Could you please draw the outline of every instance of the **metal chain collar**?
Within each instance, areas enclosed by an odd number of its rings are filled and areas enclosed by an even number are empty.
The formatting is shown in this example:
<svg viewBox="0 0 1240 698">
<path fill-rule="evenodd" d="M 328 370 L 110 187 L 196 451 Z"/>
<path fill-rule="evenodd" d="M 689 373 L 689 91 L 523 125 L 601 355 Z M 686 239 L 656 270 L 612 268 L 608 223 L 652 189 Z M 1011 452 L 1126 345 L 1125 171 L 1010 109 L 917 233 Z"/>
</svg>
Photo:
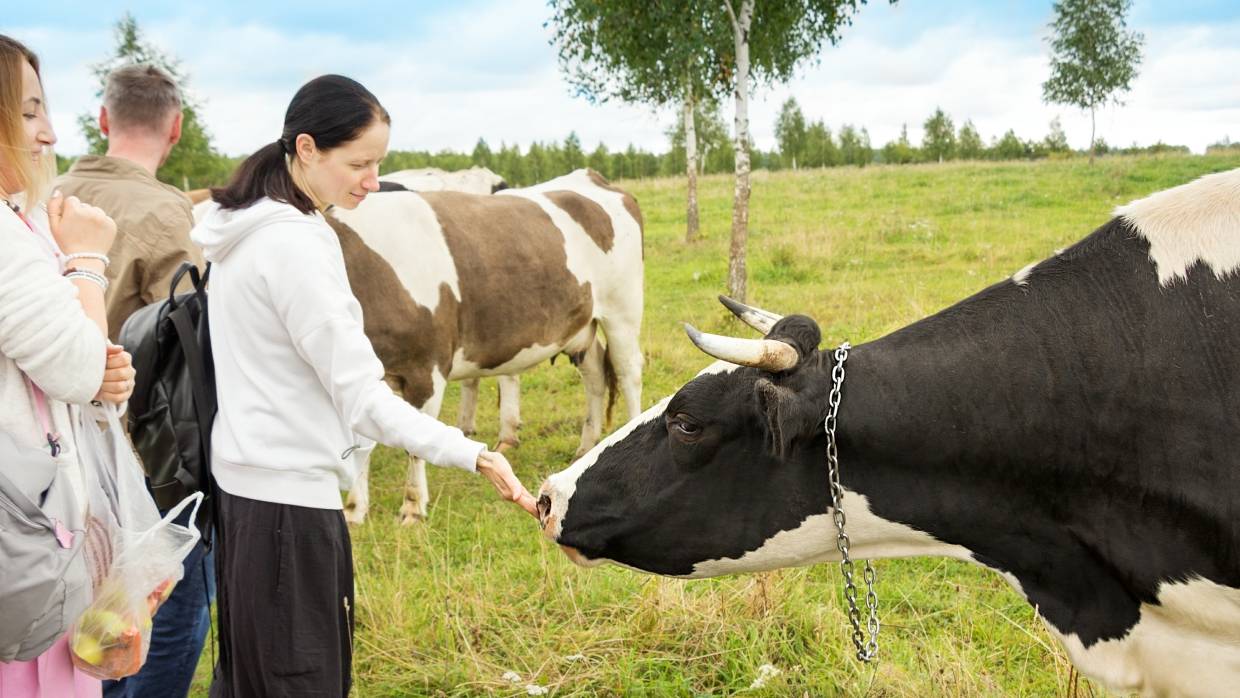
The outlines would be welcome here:
<svg viewBox="0 0 1240 698">
<path fill-rule="evenodd" d="M 867 624 L 869 640 L 861 625 L 861 613 L 858 606 L 857 589 L 854 580 L 854 566 L 850 556 L 850 540 L 845 531 L 846 519 L 842 506 L 843 493 L 840 481 L 837 445 L 835 433 L 842 386 L 845 376 L 844 365 L 851 347 L 850 343 L 845 342 L 836 349 L 834 355 L 836 362 L 832 371 L 833 386 L 829 398 L 829 411 L 824 424 L 827 440 L 827 455 L 832 509 L 837 535 L 837 547 L 841 555 L 841 569 L 845 582 L 845 594 L 849 607 L 849 617 L 852 628 L 852 638 L 858 660 L 866 663 L 876 660 L 878 652 L 878 635 L 880 627 L 877 612 L 878 597 L 875 590 L 876 574 L 869 560 L 866 561 L 863 577 L 867 590 L 866 603 L 869 612 Z"/>
</svg>

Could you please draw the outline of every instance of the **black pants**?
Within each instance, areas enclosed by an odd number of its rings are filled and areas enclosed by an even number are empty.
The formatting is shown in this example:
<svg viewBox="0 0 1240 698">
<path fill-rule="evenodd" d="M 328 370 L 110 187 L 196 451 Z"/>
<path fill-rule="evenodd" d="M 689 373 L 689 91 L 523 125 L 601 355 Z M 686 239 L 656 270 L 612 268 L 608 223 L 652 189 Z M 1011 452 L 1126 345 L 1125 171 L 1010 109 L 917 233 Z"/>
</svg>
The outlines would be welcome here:
<svg viewBox="0 0 1240 698">
<path fill-rule="evenodd" d="M 353 567 L 349 534 L 341 512 L 252 500 L 219 491 L 219 521 L 216 555 L 221 653 L 210 691 L 211 698 L 286 698 L 346 696 L 350 691 L 354 609 Z"/>
</svg>

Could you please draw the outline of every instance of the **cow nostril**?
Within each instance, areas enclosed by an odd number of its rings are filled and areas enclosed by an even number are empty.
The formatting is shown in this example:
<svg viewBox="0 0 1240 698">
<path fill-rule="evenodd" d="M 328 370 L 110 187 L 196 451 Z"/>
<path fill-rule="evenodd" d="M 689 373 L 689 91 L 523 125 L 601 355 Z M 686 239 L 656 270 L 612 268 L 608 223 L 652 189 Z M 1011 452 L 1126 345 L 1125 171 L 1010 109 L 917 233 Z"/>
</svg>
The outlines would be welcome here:
<svg viewBox="0 0 1240 698">
<path fill-rule="evenodd" d="M 551 507 L 551 500 L 549 496 L 543 493 L 539 498 L 536 505 L 540 521 L 544 521 L 549 514 Z"/>
</svg>

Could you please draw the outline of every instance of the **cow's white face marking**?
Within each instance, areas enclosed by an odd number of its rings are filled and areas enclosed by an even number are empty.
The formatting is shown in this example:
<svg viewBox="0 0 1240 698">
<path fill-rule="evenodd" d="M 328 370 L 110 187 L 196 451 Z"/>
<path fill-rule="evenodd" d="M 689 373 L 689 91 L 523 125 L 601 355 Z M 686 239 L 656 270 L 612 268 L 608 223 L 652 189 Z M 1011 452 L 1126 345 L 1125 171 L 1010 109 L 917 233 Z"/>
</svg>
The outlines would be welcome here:
<svg viewBox="0 0 1240 698">
<path fill-rule="evenodd" d="M 836 528 L 829 512 L 808 517 L 796 528 L 779 532 L 764 542 L 762 546 L 737 558 L 725 558 L 696 563 L 690 578 L 712 577 L 725 574 L 744 573 L 807 565 L 841 560 L 836 544 Z M 943 543 L 926 533 L 905 525 L 884 519 L 872 513 L 867 498 L 861 494 L 845 490 L 842 505 L 847 518 L 846 531 L 851 542 L 850 554 L 855 559 L 873 559 L 918 556 L 942 556 L 965 560 L 972 560 L 970 551 L 962 546 Z"/>
<path fill-rule="evenodd" d="M 600 442 L 566 469 L 548 477 L 539 491 L 550 496 L 553 501 L 549 519 L 553 524 L 543 532 L 554 538 L 559 536 L 570 499 L 575 491 L 577 482 L 583 473 L 596 463 L 601 453 L 612 445 L 626 438 L 640 426 L 663 417 L 667 405 L 674 396 L 667 396 Z M 716 361 L 698 373 L 698 376 L 709 374 L 729 372 L 741 367 L 724 361 Z"/>
<path fill-rule="evenodd" d="M 1150 257 L 1156 267 L 1160 284 L 1166 286 L 1178 278 L 1185 280 L 1188 268 L 1199 261 L 1205 263 L 1220 279 L 1240 267 L 1240 168 L 1234 170 L 1205 176 L 1187 184 L 1153 194 L 1115 209 L 1115 214 L 1127 220 L 1150 244 Z"/>
<path fill-rule="evenodd" d="M 1121 639 L 1099 642 L 1086 649 L 1075 634 L 1063 635 L 1048 624 L 1048 629 L 1061 641 L 1073 663 L 1083 672 L 1117 690 L 1139 692 L 1144 696 L 1234 696 L 1240 684 L 1240 590 L 1222 586 L 1200 578 L 1184 582 L 1163 582 L 1158 591 L 1159 604 L 1142 604 L 1139 622 Z"/>
<path fill-rule="evenodd" d="M 441 284 L 447 284 L 458 301 L 461 295 L 455 264 L 434 211 L 426 201 L 415 194 L 394 193 L 368 197 L 353 211 L 333 209 L 330 213 L 357 233 L 368 247 L 389 263 L 400 281 L 417 304 L 434 312 L 439 302 Z"/>
<path fill-rule="evenodd" d="M 668 396 L 607 437 L 566 469 L 554 474 L 547 478 L 540 490 L 551 497 L 552 503 L 549 521 L 553 522 L 552 526 L 544 531 L 553 538 L 559 536 L 570 499 L 575 492 L 577 481 L 583 473 L 596 463 L 600 454 L 610 446 L 626 438 L 638 427 L 657 419 L 661 419 L 672 396 Z"/>
</svg>

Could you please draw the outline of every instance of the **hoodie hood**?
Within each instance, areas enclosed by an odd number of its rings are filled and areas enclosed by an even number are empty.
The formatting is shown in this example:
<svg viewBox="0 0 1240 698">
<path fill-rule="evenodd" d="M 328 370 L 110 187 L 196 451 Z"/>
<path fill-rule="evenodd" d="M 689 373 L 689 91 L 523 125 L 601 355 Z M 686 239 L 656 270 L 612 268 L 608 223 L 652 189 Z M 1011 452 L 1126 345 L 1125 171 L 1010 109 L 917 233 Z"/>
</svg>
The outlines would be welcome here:
<svg viewBox="0 0 1240 698">
<path fill-rule="evenodd" d="M 198 221 L 191 233 L 191 241 L 203 248 L 205 259 L 209 262 L 220 262 L 241 241 L 257 230 L 277 224 L 300 224 L 313 225 L 322 217 L 317 212 L 309 215 L 302 213 L 291 205 L 263 197 L 247 208 L 230 210 L 221 208 L 214 200 L 205 202 L 196 206 L 195 215 Z"/>
</svg>

